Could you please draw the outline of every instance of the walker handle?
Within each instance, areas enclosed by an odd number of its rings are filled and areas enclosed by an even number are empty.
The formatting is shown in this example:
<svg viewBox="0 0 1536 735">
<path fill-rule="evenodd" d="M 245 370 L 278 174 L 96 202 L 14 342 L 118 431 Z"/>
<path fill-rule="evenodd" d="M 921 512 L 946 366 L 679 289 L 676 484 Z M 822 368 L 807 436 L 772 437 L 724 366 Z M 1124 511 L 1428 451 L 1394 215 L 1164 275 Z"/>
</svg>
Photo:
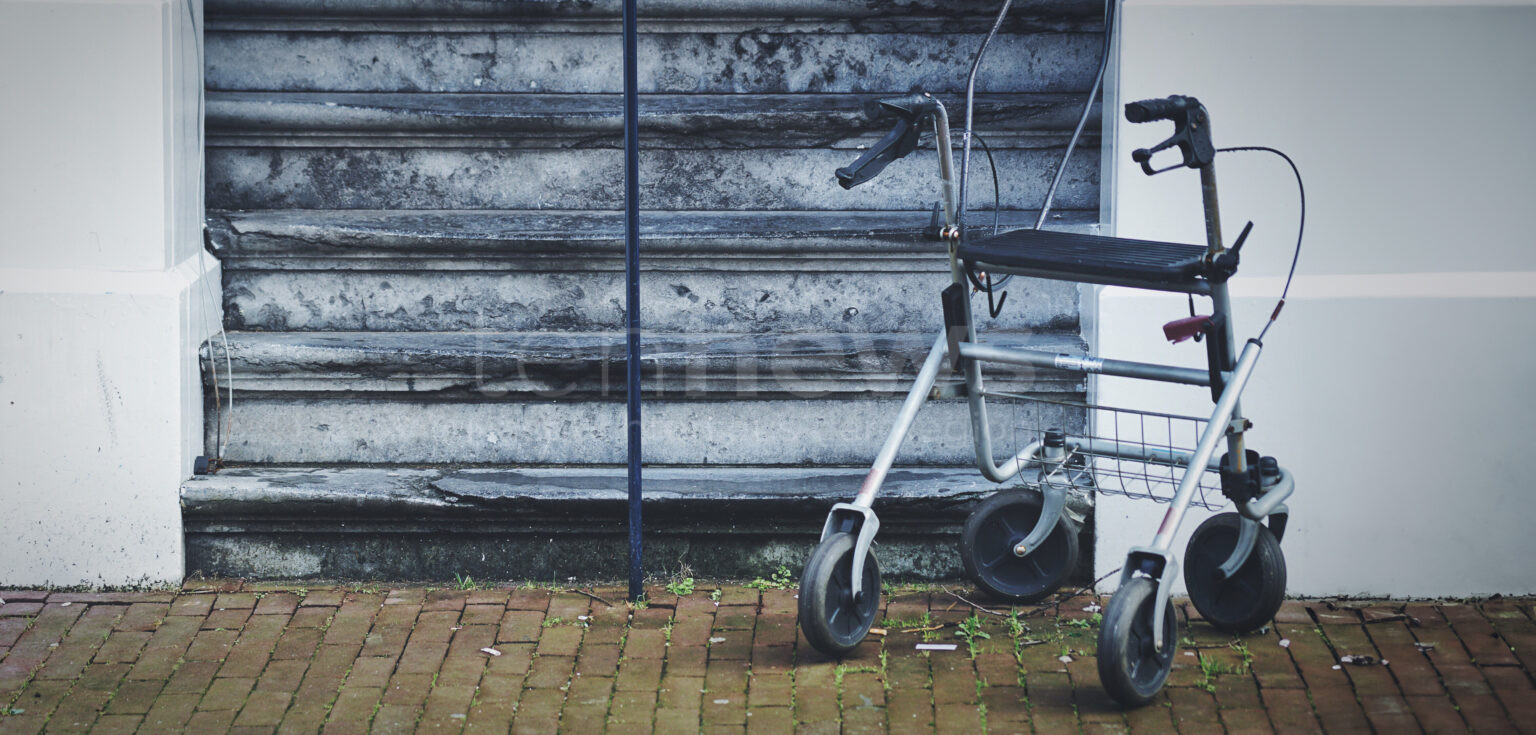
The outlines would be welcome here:
<svg viewBox="0 0 1536 735">
<path fill-rule="evenodd" d="M 890 163 L 911 153 L 917 147 L 921 133 L 921 122 L 938 108 L 933 98 L 920 94 L 914 94 L 906 97 L 879 100 L 879 105 L 883 110 L 895 114 L 898 119 L 892 129 L 869 150 L 862 155 L 850 166 L 837 169 L 835 175 L 842 188 L 848 189 L 873 179 Z"/>
<path fill-rule="evenodd" d="M 1210 136 L 1209 115 L 1197 98 L 1180 95 L 1173 95 L 1166 98 L 1144 100 L 1126 104 L 1124 112 L 1127 121 L 1135 124 L 1169 119 L 1175 123 L 1175 132 L 1170 138 L 1149 149 L 1137 149 L 1132 152 L 1132 160 L 1140 164 L 1145 174 L 1150 176 L 1180 167 L 1201 168 L 1214 162 L 1215 149 Z M 1183 157 L 1182 163 L 1155 170 L 1150 163 L 1151 157 L 1158 152 L 1174 146 L 1178 147 Z"/>
</svg>

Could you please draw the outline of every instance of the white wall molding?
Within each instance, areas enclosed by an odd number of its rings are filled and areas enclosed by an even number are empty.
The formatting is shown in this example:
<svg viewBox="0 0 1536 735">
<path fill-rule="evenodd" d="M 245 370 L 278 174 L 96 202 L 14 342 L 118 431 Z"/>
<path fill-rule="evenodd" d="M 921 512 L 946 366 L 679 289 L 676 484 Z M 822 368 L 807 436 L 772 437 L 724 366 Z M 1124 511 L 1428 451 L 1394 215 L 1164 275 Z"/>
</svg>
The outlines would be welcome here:
<svg viewBox="0 0 1536 735">
<path fill-rule="evenodd" d="M 1129 0 L 1122 11 L 1121 100 L 1192 94 L 1209 107 L 1216 145 L 1272 145 L 1292 155 L 1306 180 L 1307 237 L 1286 309 L 1269 337 L 1242 406 L 1255 423 L 1249 446 L 1278 457 L 1299 478 L 1284 548 L 1294 595 L 1450 596 L 1536 592 L 1536 540 L 1524 519 L 1536 514 L 1523 465 L 1536 424 L 1531 408 L 1536 391 L 1536 250 L 1519 216 L 1536 197 L 1535 89 L 1526 77 L 1536 65 L 1536 4 L 1433 2 L 1177 2 Z M 1232 285 L 1239 338 L 1254 335 L 1272 310 L 1296 241 L 1297 185 L 1284 163 L 1257 152 L 1217 157 L 1225 232 L 1230 239 L 1249 218 L 1257 222 Z M 1148 179 L 1129 159 L 1129 151 L 1164 139 L 1169 125 L 1127 125 L 1116 108 L 1114 208 L 1119 236 L 1204 243 L 1197 176 L 1185 169 Z M 1097 349 L 1107 356 L 1203 367 L 1203 347 L 1165 343 L 1159 325 L 1188 313 L 1183 296 L 1099 288 Z M 1101 574 L 1121 565 L 1128 547 L 1148 542 L 1165 507 L 1104 497 L 1096 511 L 1096 565 Z M 1207 390 L 1103 378 L 1094 387 L 1105 404 L 1200 415 L 1211 409 Z M 1206 514 L 1193 513 L 1176 551 Z"/>
<path fill-rule="evenodd" d="M 179 583 L 184 573 L 179 487 L 202 448 L 202 399 L 197 350 L 219 323 L 219 263 L 201 250 L 200 95 L 198 0 L 38 2 L 0 0 L 0 65 L 13 72 L 0 80 L 0 97 L 15 111 L 0 142 L 0 407 L 0 535 L 8 539 L 0 559 L 0 585 L 122 587 Z"/>
</svg>

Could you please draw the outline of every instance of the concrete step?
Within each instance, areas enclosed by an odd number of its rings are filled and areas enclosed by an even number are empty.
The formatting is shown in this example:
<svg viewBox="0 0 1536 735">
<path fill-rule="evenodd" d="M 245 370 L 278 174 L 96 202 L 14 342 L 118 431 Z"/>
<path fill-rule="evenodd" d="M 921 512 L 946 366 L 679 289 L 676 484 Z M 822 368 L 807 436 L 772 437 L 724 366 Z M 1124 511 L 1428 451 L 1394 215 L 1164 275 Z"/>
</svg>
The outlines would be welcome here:
<svg viewBox="0 0 1536 735">
<path fill-rule="evenodd" d="M 613 21 L 532 25 L 515 19 L 387 22 L 293 16 L 273 22 L 211 21 L 206 32 L 206 84 L 211 91 L 621 93 L 620 27 Z M 648 25 L 638 42 L 640 92 L 685 94 L 926 91 L 951 92 L 963 90 L 971 58 L 992 20 L 982 14 L 940 22 L 923 21 L 874 23 L 858 19 L 800 22 L 780 17 L 683 18 Z M 1091 85 L 1102 50 L 1102 19 L 1094 16 L 1063 16 L 1045 21 L 1016 21 L 996 38 L 978 78 L 978 91 L 1071 92 L 1086 90 Z"/>
<path fill-rule="evenodd" d="M 282 210 L 210 211 L 208 218 L 214 250 L 227 270 L 387 270 L 622 271 L 623 214 L 620 210 L 540 210 Z M 749 271 L 763 268 L 793 272 L 887 270 L 948 271 L 945 246 L 924 236 L 930 213 L 913 208 L 900 211 L 677 211 L 641 210 L 642 268 L 648 271 Z M 1098 212 L 1054 208 L 1048 228 L 1075 232 L 1095 232 Z M 997 217 L 1004 229 L 1032 226 L 1038 215 L 1035 210 L 1004 210 Z M 973 212 L 968 220 L 985 231 L 994 220 L 989 206 Z"/>
<path fill-rule="evenodd" d="M 456 397 L 404 392 L 324 393 L 240 392 L 237 387 L 232 429 L 223 434 L 223 454 L 228 460 L 246 463 L 378 463 L 615 464 L 625 462 L 625 405 L 618 395 L 605 400 L 486 394 Z M 659 464 L 820 466 L 862 464 L 875 455 L 897 414 L 905 392 L 897 390 L 884 394 L 844 395 L 689 397 L 648 401 L 644 407 L 645 461 Z M 955 465 L 973 462 L 969 413 L 963 400 L 940 400 L 927 404 L 902 450 L 900 461 L 924 465 Z M 1000 446 L 1024 445 L 1028 429 L 1043 423 L 1081 426 L 1081 412 L 1057 407 L 990 401 L 989 419 Z M 206 445 L 212 452 L 218 426 L 209 397 Z"/>
<path fill-rule="evenodd" d="M 208 149 L 206 181 L 209 208 L 225 209 L 622 209 L 622 151 L 618 149 L 531 148 L 245 147 Z M 937 153 L 927 147 L 890 166 L 877 182 L 846 191 L 837 185 L 833 172 L 857 159 L 860 150 L 825 148 L 716 148 L 647 150 L 640 155 L 641 201 L 644 207 L 663 210 L 897 210 L 924 208 L 937 198 Z M 1067 143 L 1065 134 L 1019 139 L 1018 147 L 993 149 L 1000 176 L 1002 209 L 1038 208 Z M 1098 207 L 1099 156 L 1095 145 L 1074 154 L 1055 201 L 1063 209 L 1092 210 Z M 986 163 L 973 166 L 973 204 L 991 201 Z"/>
<path fill-rule="evenodd" d="M 236 270 L 225 276 L 226 325 L 232 329 L 271 331 L 603 331 L 624 329 L 624 280 L 621 272 L 442 271 Z M 950 282 L 949 273 L 884 271 L 804 272 L 773 268 L 752 271 L 674 271 L 642 277 L 640 322 L 647 328 L 665 332 L 792 333 L 801 331 L 876 334 L 913 330 L 938 332 L 942 324 L 938 295 Z M 1009 303 L 998 319 L 985 322 L 990 327 L 1014 331 L 1071 329 L 1078 325 L 1079 286 L 1068 282 L 1020 279 L 1009 285 Z"/>
<path fill-rule="evenodd" d="M 559 21 L 616 20 L 621 12 L 621 0 L 589 0 L 582 2 L 508 2 L 504 0 L 328 0 L 322 4 L 307 0 L 208 0 L 205 6 L 211 23 L 248 19 L 266 19 L 269 23 L 290 17 L 308 21 L 344 19 L 495 19 L 533 21 L 542 19 Z M 820 19 L 942 18 L 995 17 L 998 0 L 905 0 L 899 3 L 871 3 L 866 0 L 746 0 L 724 3 L 713 0 L 648 0 L 640 10 L 642 23 L 663 19 L 689 19 L 695 21 L 732 18 L 781 20 L 787 18 Z M 1034 19 L 1047 16 L 1095 19 L 1103 13 L 1103 3 L 1096 0 L 1034 0 L 1014 8 L 1009 20 Z"/>
<path fill-rule="evenodd" d="M 181 487 L 189 571 L 228 577 L 444 581 L 459 573 L 481 579 L 622 579 L 626 566 L 626 477 L 624 468 L 346 468 L 303 466 L 230 469 L 189 480 Z M 687 563 L 698 575 L 733 578 L 766 577 L 781 564 L 798 572 L 832 503 L 850 500 L 867 470 L 860 468 L 711 468 L 651 467 L 645 470 L 644 539 L 647 572 L 661 576 Z M 962 573 L 956 549 L 959 526 L 976 501 L 999 489 L 973 470 L 946 468 L 897 468 L 890 474 L 875 507 L 882 523 L 875 550 L 885 576 L 900 579 L 954 578 Z M 1091 498 L 1076 498 L 1071 509 L 1079 515 L 1091 514 Z"/>
<path fill-rule="evenodd" d="M 216 92 L 207 93 L 206 116 L 210 147 L 321 146 L 412 147 L 480 145 L 518 147 L 618 147 L 622 145 L 622 96 L 615 94 L 528 94 L 377 92 Z M 642 144 L 646 149 L 718 147 L 741 148 L 867 145 L 888 130 L 891 120 L 880 116 L 876 101 L 887 94 L 811 94 L 643 95 L 639 103 Z M 1077 122 L 1087 94 L 979 94 L 976 103 L 977 129 L 984 132 L 990 145 L 1008 147 L 1015 135 L 1070 131 Z M 948 94 L 943 101 L 953 107 L 957 126 L 962 120 L 964 98 Z"/>
<path fill-rule="evenodd" d="M 280 331 L 620 330 L 624 328 L 620 214 L 611 212 L 478 212 L 280 211 L 216 215 L 214 240 L 225 263 L 226 324 L 232 329 Z M 803 332 L 884 333 L 938 330 L 937 294 L 949 283 L 948 262 L 941 245 L 919 237 L 927 219 L 924 213 L 771 212 L 655 212 L 644 214 L 642 324 L 661 332 Z M 990 327 L 1015 331 L 1061 330 L 1076 327 L 1080 288 L 1070 283 L 1020 279 L 1011 287 L 1010 306 Z M 1082 231 L 1089 215 L 1068 211 L 1053 225 Z M 1028 212 L 1008 212 L 1003 222 L 1017 225 L 1034 219 Z"/>
<path fill-rule="evenodd" d="M 445 400 L 523 395 L 537 398 L 572 399 L 624 396 L 625 337 L 623 333 L 471 333 L 237 332 L 228 334 L 230 360 L 226 363 L 221 341 L 213 347 L 221 389 L 236 388 L 242 393 L 344 393 L 414 394 Z M 906 387 L 931 346 L 935 334 L 645 334 L 642 343 L 642 378 L 647 401 L 744 397 L 889 395 Z M 985 375 L 991 388 L 1016 392 L 1079 392 L 1084 388 L 1080 374 L 990 365 Z M 988 334 L 990 344 L 1080 355 L 1087 347 L 1077 334 Z"/>
<path fill-rule="evenodd" d="M 232 384 L 237 398 L 232 418 L 220 422 L 209 399 L 205 441 L 209 452 L 240 463 L 470 463 L 563 464 L 620 463 L 624 458 L 623 348 L 619 334 L 519 334 L 237 334 L 230 342 L 233 371 L 218 378 L 226 393 Z M 658 463 L 712 465 L 757 464 L 819 465 L 860 464 L 874 455 L 932 341 L 931 334 L 689 335 L 647 335 L 644 350 L 646 460 Z M 947 400 L 927 405 L 902 453 L 902 461 L 923 464 L 963 464 L 971 461 L 968 411 L 962 401 Z M 1022 430 L 1044 420 L 1077 428 L 1085 419 L 1079 410 L 995 401 L 989 415 L 1000 444 L 1023 443 Z M 1085 386 L 1077 374 L 1001 366 L 986 373 L 992 389 L 1079 399 Z M 1080 354 L 1085 346 L 1076 334 L 987 335 L 990 343 Z M 212 353 L 222 359 L 222 342 Z"/>
</svg>

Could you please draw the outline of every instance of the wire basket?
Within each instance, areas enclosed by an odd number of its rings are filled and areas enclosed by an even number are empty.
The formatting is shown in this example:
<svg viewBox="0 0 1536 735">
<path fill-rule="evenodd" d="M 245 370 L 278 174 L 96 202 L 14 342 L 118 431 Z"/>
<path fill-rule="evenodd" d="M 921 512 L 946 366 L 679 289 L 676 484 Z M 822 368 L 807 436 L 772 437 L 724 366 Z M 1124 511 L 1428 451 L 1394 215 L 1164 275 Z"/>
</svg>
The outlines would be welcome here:
<svg viewBox="0 0 1536 735">
<path fill-rule="evenodd" d="M 1184 475 L 1187 461 L 1207 423 L 1206 418 L 1121 408 L 1060 399 L 1047 399 L 1017 394 L 988 392 L 988 398 L 1005 398 L 1013 409 L 1014 443 L 1009 451 L 1018 451 L 1034 441 L 1043 441 L 1047 430 L 1065 431 L 1069 451 L 1066 461 L 1045 466 L 1021 462 L 1018 478 L 1027 484 L 1062 483 L 1081 493 L 1091 492 L 1170 503 Z M 1208 467 L 1201 471 L 1191 505 L 1215 511 L 1228 504 L 1221 490 L 1219 472 Z"/>
</svg>

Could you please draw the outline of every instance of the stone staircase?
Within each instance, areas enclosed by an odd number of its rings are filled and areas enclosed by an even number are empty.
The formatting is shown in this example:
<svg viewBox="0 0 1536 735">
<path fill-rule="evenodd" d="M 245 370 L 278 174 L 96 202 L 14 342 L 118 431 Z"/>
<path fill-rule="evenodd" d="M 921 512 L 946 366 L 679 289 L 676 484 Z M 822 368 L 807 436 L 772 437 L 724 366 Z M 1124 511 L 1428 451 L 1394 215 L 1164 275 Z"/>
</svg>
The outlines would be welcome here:
<svg viewBox="0 0 1536 735">
<path fill-rule="evenodd" d="M 624 568 L 622 167 L 618 2 L 435 0 L 208 0 L 206 24 L 207 193 L 212 244 L 222 264 L 231 371 L 217 342 L 218 389 L 235 391 L 235 411 L 220 424 L 209 386 L 208 452 L 222 448 L 226 469 L 183 486 L 189 571 L 238 576 L 414 579 L 620 577 Z M 959 128 L 965 71 L 996 10 L 991 2 L 924 0 L 885 4 L 835 0 L 662 1 L 641 3 L 642 244 L 648 571 L 661 573 L 685 563 L 703 574 L 752 577 L 804 558 L 830 503 L 852 496 L 941 322 L 938 294 L 949 278 L 943 246 L 921 237 L 937 189 L 931 144 L 855 191 L 840 190 L 831 175 L 889 127 L 869 114 L 874 100 L 922 88 L 947 102 Z M 1095 73 L 1104 36 L 1100 2 L 1049 0 L 1015 8 L 979 77 L 978 126 L 998 161 L 1003 225 L 1031 224 Z M 973 470 L 965 405 L 943 400 L 925 408 L 881 502 L 881 561 L 893 576 L 957 575 L 953 537 L 971 501 L 995 489 Z M 1016 280 L 1004 314 L 984 326 L 993 340 L 1075 353 L 1083 349 L 1076 284 Z M 1057 198 L 1051 227 L 1089 228 L 1098 220 L 1098 137 L 1084 139 Z M 989 375 L 1008 391 L 1081 396 L 1076 376 L 1018 369 Z M 990 172 L 979 150 L 973 163 L 973 222 L 991 221 Z M 1022 417 L 997 409 L 995 430 L 1006 441 Z"/>
</svg>

